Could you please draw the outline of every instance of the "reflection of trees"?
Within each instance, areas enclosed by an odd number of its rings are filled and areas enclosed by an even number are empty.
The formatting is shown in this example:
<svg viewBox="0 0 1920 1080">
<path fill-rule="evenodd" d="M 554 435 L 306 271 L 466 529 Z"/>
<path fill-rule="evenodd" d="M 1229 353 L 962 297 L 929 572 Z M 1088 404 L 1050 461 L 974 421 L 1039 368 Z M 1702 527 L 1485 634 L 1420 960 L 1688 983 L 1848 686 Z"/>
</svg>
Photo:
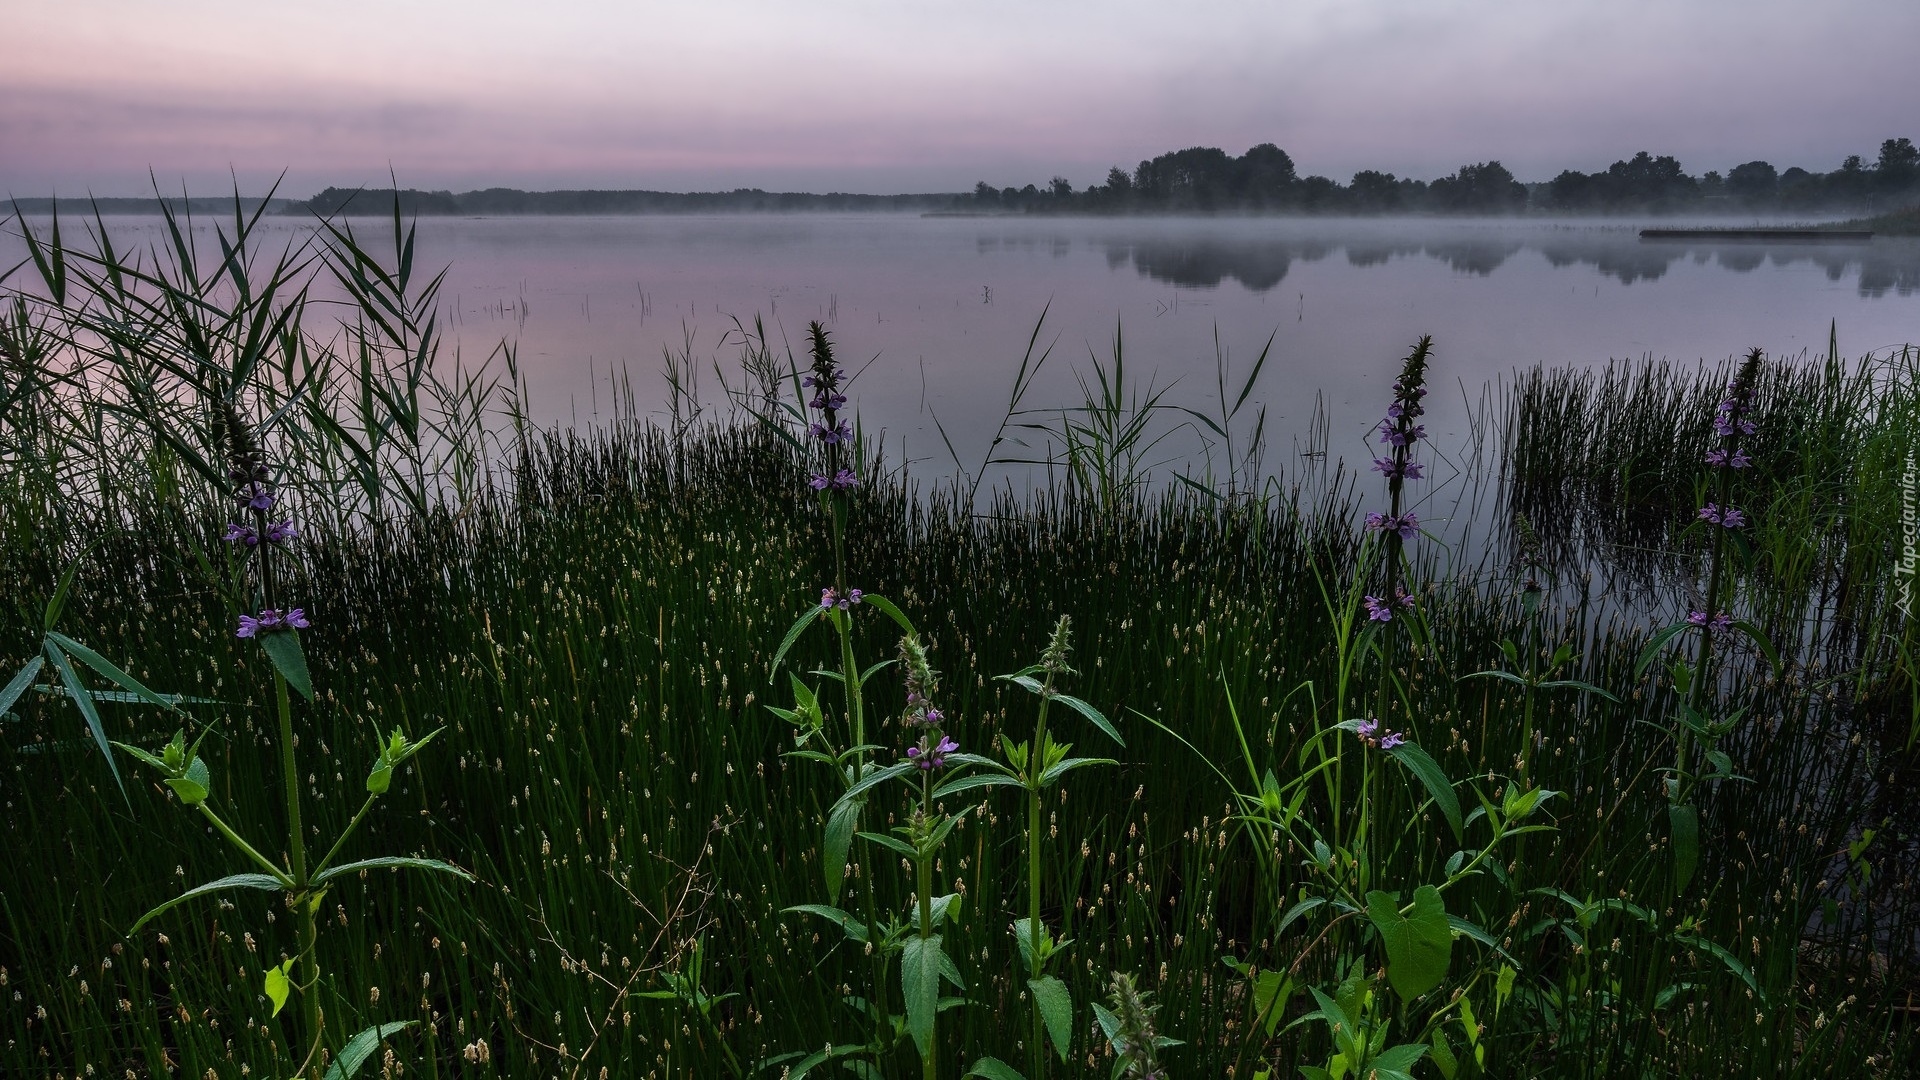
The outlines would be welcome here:
<svg viewBox="0 0 1920 1080">
<path fill-rule="evenodd" d="M 1781 268 L 1809 262 L 1836 283 L 1856 275 L 1862 297 L 1920 294 L 1920 243 L 1879 242 L 1866 246 L 1780 242 L 1643 241 L 1630 232 L 1557 230 L 1541 237 L 1503 231 L 1477 235 L 1421 236 L 1417 225 L 1400 236 L 1369 228 L 1357 235 L 1338 231 L 1258 237 L 1205 235 L 1116 238 L 1099 240 L 1110 268 L 1131 261 L 1139 275 L 1181 287 L 1210 288 L 1232 280 L 1255 292 L 1270 290 L 1284 280 L 1294 261 L 1313 262 L 1340 251 L 1354 268 L 1378 267 L 1395 259 L 1425 256 L 1455 271 L 1486 277 L 1523 251 L 1536 250 L 1555 268 L 1586 266 L 1624 284 L 1659 280 L 1683 258 L 1736 273 L 1748 273 L 1768 264 Z"/>
</svg>

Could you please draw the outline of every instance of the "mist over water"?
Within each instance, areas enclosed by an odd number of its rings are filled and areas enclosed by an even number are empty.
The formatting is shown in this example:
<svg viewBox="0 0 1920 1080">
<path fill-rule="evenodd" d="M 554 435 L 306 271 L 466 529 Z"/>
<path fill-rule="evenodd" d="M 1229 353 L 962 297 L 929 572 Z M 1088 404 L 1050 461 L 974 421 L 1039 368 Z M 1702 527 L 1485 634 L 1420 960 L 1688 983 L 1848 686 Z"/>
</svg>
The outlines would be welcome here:
<svg viewBox="0 0 1920 1080">
<path fill-rule="evenodd" d="M 693 350 L 708 406 L 724 404 L 713 363 L 737 378 L 733 325 L 763 315 L 776 348 L 801 353 L 808 320 L 826 322 L 856 378 L 852 392 L 868 430 L 885 430 L 889 457 L 937 474 L 953 467 L 935 417 L 969 467 L 976 466 L 1005 409 L 1013 376 L 1043 308 L 1049 312 L 1039 343 L 1055 347 L 1025 403 L 1037 408 L 1076 404 L 1094 357 L 1110 363 L 1118 331 L 1130 380 L 1173 388 L 1167 401 L 1216 412 L 1216 335 L 1236 381 L 1271 336 L 1273 353 L 1253 397 L 1268 408 L 1269 466 L 1284 465 L 1322 402 L 1330 418 L 1330 453 L 1358 461 L 1399 359 L 1421 333 L 1435 336 L 1430 426 L 1441 449 L 1462 443 L 1486 382 L 1519 367 L 1662 358 L 1717 361 L 1756 345 L 1778 354 L 1823 353 L 1834 322 L 1844 357 L 1920 339 L 1920 240 L 1879 239 L 1867 244 L 1641 241 L 1636 224 L 1532 221 L 956 218 L 743 215 L 700 217 L 420 219 L 420 267 L 452 266 L 442 293 L 448 340 L 469 364 L 483 360 L 503 338 L 516 342 L 538 420 L 583 422 L 612 413 L 609 379 L 619 372 L 646 412 L 665 415 L 662 349 Z M 107 218 L 118 248 L 160 239 L 157 220 Z M 296 243 L 312 225 L 291 218 L 267 231 Z M 1176 431 L 1159 456 L 1182 456 L 1198 442 Z M 18 260 L 21 244 L 0 240 L 0 267 Z M 356 232 L 378 234 L 378 221 L 355 221 Z"/>
</svg>

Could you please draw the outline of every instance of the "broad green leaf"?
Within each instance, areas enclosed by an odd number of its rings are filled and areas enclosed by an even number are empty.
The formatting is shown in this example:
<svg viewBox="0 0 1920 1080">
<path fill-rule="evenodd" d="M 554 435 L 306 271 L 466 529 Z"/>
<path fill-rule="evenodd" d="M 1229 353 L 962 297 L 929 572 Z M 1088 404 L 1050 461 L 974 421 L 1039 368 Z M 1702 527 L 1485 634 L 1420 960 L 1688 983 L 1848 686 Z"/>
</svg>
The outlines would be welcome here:
<svg viewBox="0 0 1920 1080">
<path fill-rule="evenodd" d="M 840 796 L 830 814 L 837 812 L 841 806 L 859 797 L 871 788 L 907 773 L 916 767 L 911 761 L 903 761 L 884 768 L 870 769 L 859 782 L 853 784 Z"/>
<path fill-rule="evenodd" d="M 769 670 L 770 676 L 779 669 L 781 662 L 808 626 L 822 615 L 826 609 L 815 603 L 793 623 L 782 640 L 773 657 Z"/>
<path fill-rule="evenodd" d="M 1383 1080 L 1412 1080 L 1411 1070 L 1429 1050 L 1426 1044 L 1414 1043 L 1399 1045 L 1388 1049 L 1372 1060 L 1370 1068 L 1372 1075 Z"/>
<path fill-rule="evenodd" d="M 1621 699 L 1614 694 L 1598 686 L 1579 680 L 1551 680 L 1540 684 L 1541 688 L 1549 689 L 1556 688 L 1569 688 L 1581 693 L 1594 694 L 1616 704 L 1621 704 Z"/>
<path fill-rule="evenodd" d="M 1524 687 L 1528 684 L 1525 679 L 1517 675 L 1503 670 L 1490 669 L 1470 673 L 1461 677 L 1462 681 L 1474 678 L 1495 678 L 1514 683 Z"/>
<path fill-rule="evenodd" d="M 1082 767 L 1096 765 L 1118 765 L 1117 760 L 1101 758 L 1070 758 L 1059 762 L 1045 770 L 1040 779 L 1040 784 L 1043 788 L 1054 785 L 1066 772 Z"/>
<path fill-rule="evenodd" d="M 1091 722 L 1117 744 L 1124 747 L 1125 742 L 1113 725 L 1099 710 L 1089 703 L 1077 697 L 1063 694 L 1056 694 L 1053 700 L 1078 712 Z"/>
<path fill-rule="evenodd" d="M 124 798 L 128 798 L 97 708 L 91 695 L 62 651 L 50 641 L 44 644 L 44 650 L 83 717 L 97 746 L 105 757 L 111 773 Z"/>
<path fill-rule="evenodd" d="M 909 1031 L 923 1057 L 930 1052 L 935 1019 L 937 1012 L 942 963 L 941 936 L 936 934 L 925 937 L 907 937 L 900 959 L 901 981 Z"/>
<path fill-rule="evenodd" d="M 1263 970 L 1254 978 L 1254 1002 L 1256 1019 L 1261 1022 L 1268 1037 L 1272 1037 L 1285 1014 L 1288 1003 L 1295 989 L 1293 980 L 1279 970 Z"/>
<path fill-rule="evenodd" d="M 1687 803 L 1669 803 L 1669 816 L 1674 865 L 1674 892 L 1678 893 L 1687 885 L 1697 868 L 1699 853 L 1699 820 L 1697 808 Z"/>
<path fill-rule="evenodd" d="M 840 926 L 847 937 L 852 940 L 865 943 L 868 939 L 867 927 L 856 916 L 839 908 L 827 905 L 802 904 L 784 908 L 783 912 L 794 912 L 811 914 L 826 918 Z"/>
<path fill-rule="evenodd" d="M 178 699 L 155 693 L 122 669 L 91 649 L 66 635 L 56 632 L 49 632 L 46 636 L 62 650 L 78 659 L 140 700 L 169 709 L 175 708 Z"/>
<path fill-rule="evenodd" d="M 830 902 L 837 903 L 843 884 L 851 843 L 865 800 L 856 799 L 837 803 L 827 819 L 823 840 L 823 867 Z"/>
<path fill-rule="evenodd" d="M 1027 982 L 1048 1034 L 1060 1059 L 1065 1062 L 1070 1049 L 1073 1005 L 1070 991 L 1064 982 L 1051 975 L 1042 975 Z"/>
<path fill-rule="evenodd" d="M 1707 952 L 1719 959 L 1728 970 L 1742 980 L 1763 1005 L 1766 999 L 1765 992 L 1756 980 L 1749 968 L 1724 946 L 1699 936 L 1688 934 L 1676 934 L 1674 940 L 1681 944 Z"/>
<path fill-rule="evenodd" d="M 865 831 L 856 834 L 861 838 L 880 845 L 892 850 L 909 859 L 917 858 L 919 854 L 914 847 L 899 838 Z"/>
<path fill-rule="evenodd" d="M 1276 936 L 1285 932 L 1289 925 L 1307 913 L 1327 902 L 1324 898 L 1316 897 L 1310 897 L 1293 905 L 1283 916 L 1275 932 Z"/>
<path fill-rule="evenodd" d="M 1690 628 L 1694 624 L 1682 622 L 1667 626 L 1656 633 L 1649 640 L 1636 660 L 1633 678 L 1637 683 L 1665 645 L 1674 637 Z"/>
<path fill-rule="evenodd" d="M 184 777 L 164 779 L 164 783 L 173 790 L 184 806 L 191 807 L 197 806 L 206 801 L 210 792 L 210 776 L 208 768 L 202 759 L 196 757 L 189 763 Z"/>
<path fill-rule="evenodd" d="M 996 1058 L 987 1056 L 975 1060 L 963 1077 L 980 1077 L 984 1080 L 1025 1080 L 1024 1076 L 1011 1066 Z"/>
<path fill-rule="evenodd" d="M 1458 798 L 1445 774 L 1431 757 L 1415 743 L 1404 742 L 1385 751 L 1412 773 L 1426 789 L 1447 820 L 1457 841 L 1463 838 L 1462 816 Z"/>
<path fill-rule="evenodd" d="M 1393 894 L 1377 891 L 1367 893 L 1367 911 L 1388 954 L 1388 980 L 1403 1000 L 1410 1003 L 1435 987 L 1444 979 L 1450 962 L 1453 937 L 1441 894 L 1432 885 L 1423 885 L 1415 890 L 1409 914 L 1402 915 Z"/>
<path fill-rule="evenodd" d="M 380 1043 L 392 1035 L 414 1025 L 418 1021 L 395 1021 L 367 1028 L 356 1034 L 347 1042 L 325 1074 L 325 1080 L 351 1080 Z"/>
<path fill-rule="evenodd" d="M 1503 964 L 1499 972 L 1496 982 L 1496 1014 L 1511 995 L 1513 990 L 1516 972 L 1515 968 L 1509 965 Z"/>
<path fill-rule="evenodd" d="M 991 786 L 1022 786 L 1017 779 L 1001 774 L 995 773 L 985 773 L 965 776 L 952 779 L 942 784 L 932 792 L 932 798 L 937 799 L 964 791 Z"/>
<path fill-rule="evenodd" d="M 1459 1069 L 1459 1063 L 1442 1029 L 1437 1027 L 1433 1031 L 1431 1045 L 1431 1054 L 1435 1063 L 1442 1075 L 1443 1080 L 1453 1080 Z"/>
<path fill-rule="evenodd" d="M 154 908 L 141 917 L 126 933 L 130 937 L 149 921 L 170 909 L 189 900 L 214 892 L 234 888 L 247 888 L 268 891 L 280 891 L 286 887 L 286 882 L 266 874 L 246 873 L 232 875 L 196 887 Z"/>
<path fill-rule="evenodd" d="M 1757 625 L 1745 620 L 1739 620 L 1732 623 L 1732 628 L 1750 639 L 1768 662 L 1776 676 L 1781 670 L 1781 660 L 1772 642 Z"/>
<path fill-rule="evenodd" d="M 0 692 L 0 716 L 7 714 L 18 700 L 31 685 L 44 665 L 44 658 L 36 656 L 28 661 L 19 672 Z"/>
<path fill-rule="evenodd" d="M 327 869 L 315 875 L 312 883 L 318 885 L 343 876 L 373 869 L 414 869 L 429 870 L 453 875 L 467 881 L 476 880 L 473 874 L 457 866 L 440 860 L 412 857 L 380 857 L 341 865 Z"/>
<path fill-rule="evenodd" d="M 831 1060 L 867 1050 L 864 1044 L 843 1044 L 836 1046 L 832 1046 L 804 1057 L 784 1073 L 785 1080 L 802 1080 L 816 1067 Z M 766 1064 L 769 1069 L 800 1054 L 791 1055 L 784 1055 L 767 1060 Z"/>
<path fill-rule="evenodd" d="M 289 973 L 296 960 L 289 958 L 280 965 L 267 969 L 264 982 L 264 990 L 272 1005 L 272 1015 L 277 1017 L 287 1002 L 291 988 Z"/>
<path fill-rule="evenodd" d="M 917 636 L 917 631 L 902 610 L 886 597 L 871 593 L 865 593 L 861 601 L 885 613 L 900 627 L 905 634 Z"/>
<path fill-rule="evenodd" d="M 304 698 L 311 701 L 314 696 L 310 675 L 297 630 L 286 629 L 267 632 L 259 635 L 257 639 L 273 664 L 289 685 Z"/>
</svg>

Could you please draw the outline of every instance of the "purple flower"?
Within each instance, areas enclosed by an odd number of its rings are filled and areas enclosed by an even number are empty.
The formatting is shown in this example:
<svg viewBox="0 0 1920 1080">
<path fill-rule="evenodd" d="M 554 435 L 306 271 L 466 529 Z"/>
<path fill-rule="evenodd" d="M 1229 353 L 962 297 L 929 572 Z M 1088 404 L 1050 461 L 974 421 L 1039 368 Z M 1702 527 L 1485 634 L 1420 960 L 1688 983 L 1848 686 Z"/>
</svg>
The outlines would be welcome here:
<svg viewBox="0 0 1920 1080">
<path fill-rule="evenodd" d="M 831 481 L 826 475 L 815 473 L 810 476 L 809 486 L 818 491 L 823 491 L 830 485 Z"/>
<path fill-rule="evenodd" d="M 1724 632 L 1730 629 L 1733 621 L 1730 614 L 1722 613 L 1709 620 L 1706 612 L 1698 610 L 1690 610 L 1687 617 L 1687 622 L 1695 627 L 1708 628 L 1715 632 Z"/>
<path fill-rule="evenodd" d="M 1713 502 L 1709 502 L 1698 511 L 1698 520 L 1728 528 L 1739 528 L 1747 522 L 1743 512 L 1731 506 L 1722 509 Z"/>
<path fill-rule="evenodd" d="M 840 596 L 835 589 L 830 587 L 822 590 L 820 605 L 823 609 L 833 609 L 848 610 L 851 605 L 862 603 L 863 591 L 857 588 L 850 588 L 845 596 Z"/>
<path fill-rule="evenodd" d="M 1753 435 L 1757 429 L 1754 422 L 1741 418 L 1737 419 L 1724 416 L 1715 419 L 1715 432 L 1722 437 L 1732 436 L 1737 433 L 1745 435 Z"/>
<path fill-rule="evenodd" d="M 803 378 L 803 386 L 809 388 L 817 388 L 832 390 L 845 378 L 845 370 L 836 368 L 823 373 L 818 371 Z"/>
<path fill-rule="evenodd" d="M 918 745 L 908 748 L 907 753 L 908 758 L 921 769 L 930 771 L 944 767 L 946 755 L 958 750 L 959 746 L 949 737 L 942 735 L 937 745 L 928 747 L 928 736 L 922 736 Z"/>
<path fill-rule="evenodd" d="M 1370 718 L 1359 722 L 1354 729 L 1357 735 L 1363 739 L 1371 739 L 1378 729 L 1378 721 Z"/>
<path fill-rule="evenodd" d="M 837 490 L 848 490 L 857 486 L 857 478 L 851 470 L 846 468 L 841 468 L 836 472 L 831 481 L 831 485 Z"/>
<path fill-rule="evenodd" d="M 1424 425 L 1414 425 L 1403 430 L 1396 426 L 1392 419 L 1383 422 L 1380 428 L 1382 433 L 1380 442 L 1389 443 L 1396 447 L 1407 447 L 1425 436 Z"/>
<path fill-rule="evenodd" d="M 270 543 L 280 543 L 290 539 L 297 538 L 298 534 L 291 520 L 282 520 L 269 525 L 264 535 L 264 539 Z"/>
<path fill-rule="evenodd" d="M 840 420 L 831 428 L 818 422 L 811 423 L 809 433 L 827 446 L 851 441 L 853 437 L 852 429 L 846 420 Z"/>
<path fill-rule="evenodd" d="M 1379 531 L 1396 533 L 1404 540 L 1411 540 L 1415 538 L 1419 524 L 1417 515 L 1412 512 L 1397 516 L 1370 511 L 1366 518 L 1367 527 Z"/>
<path fill-rule="evenodd" d="M 229 523 L 222 535 L 222 539 L 228 542 L 239 543 L 249 547 L 256 546 L 260 541 L 260 535 L 253 527 L 237 523 Z"/>
<path fill-rule="evenodd" d="M 1393 732 L 1387 732 L 1380 740 L 1378 745 L 1380 749 L 1391 749 L 1399 745 L 1405 741 L 1401 734 Z"/>
<path fill-rule="evenodd" d="M 1390 480 L 1399 478 L 1422 480 L 1423 467 L 1421 463 L 1410 460 L 1400 463 L 1391 458 L 1378 458 L 1374 460 L 1373 470 L 1382 473 L 1384 477 Z"/>
<path fill-rule="evenodd" d="M 302 608 L 295 608 L 283 613 L 277 609 L 268 608 L 262 610 L 256 615 L 240 615 L 236 636 L 242 638 L 254 638 L 263 633 L 286 629 L 306 629 L 311 625 Z"/>
<path fill-rule="evenodd" d="M 1371 595 L 1366 595 L 1363 599 L 1370 621 L 1388 622 L 1393 618 L 1392 606 L 1384 599 Z"/>
<path fill-rule="evenodd" d="M 242 485 L 235 493 L 235 499 L 240 504 L 257 511 L 265 511 L 273 505 L 274 495 L 268 486 L 263 482 L 255 480 Z"/>
<path fill-rule="evenodd" d="M 809 403 L 811 407 L 816 409 L 837 411 L 845 406 L 847 399 L 844 395 L 823 390 L 814 397 Z"/>
</svg>

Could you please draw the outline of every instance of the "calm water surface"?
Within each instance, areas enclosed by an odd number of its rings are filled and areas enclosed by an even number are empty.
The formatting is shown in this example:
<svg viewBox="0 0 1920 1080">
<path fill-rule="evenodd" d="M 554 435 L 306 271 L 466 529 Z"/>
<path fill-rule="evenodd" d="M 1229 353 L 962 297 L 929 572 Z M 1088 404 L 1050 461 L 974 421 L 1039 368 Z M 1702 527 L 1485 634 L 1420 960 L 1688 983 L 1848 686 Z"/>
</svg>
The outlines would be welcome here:
<svg viewBox="0 0 1920 1080">
<path fill-rule="evenodd" d="M 626 372 L 647 410 L 665 409 L 662 349 L 691 346 L 706 368 L 702 393 L 718 401 L 712 362 L 737 370 L 726 332 L 758 314 L 800 354 L 809 319 L 825 322 L 857 377 L 854 394 L 865 422 L 936 472 L 952 466 L 932 421 L 936 416 L 970 464 L 984 451 L 1035 323 L 1048 310 L 1041 341 L 1055 346 L 1028 403 L 1053 406 L 1078 401 L 1077 382 L 1122 339 L 1129 377 L 1173 386 L 1169 400 L 1203 409 L 1215 398 L 1216 342 L 1242 371 L 1271 335 L 1274 351 L 1253 398 L 1267 407 L 1275 446 L 1289 446 L 1324 400 L 1335 454 L 1361 455 L 1366 422 L 1382 405 L 1398 360 L 1421 333 L 1435 336 L 1433 432 L 1461 436 L 1484 384 L 1517 367 L 1661 358 L 1716 361 L 1756 345 L 1780 354 L 1824 354 L 1832 322 L 1844 356 L 1920 340 L 1920 241 L 1880 239 L 1864 244 L 1642 242 L 1638 223 L 1392 220 L 1113 220 L 808 216 L 424 219 L 419 224 L 423 265 L 451 265 L 443 294 L 448 331 L 471 362 L 505 339 L 516 342 L 538 417 L 555 422 L 607 414 L 609 374 Z M 160 236 L 155 221 L 109 218 L 118 245 Z M 289 218 L 271 227 L 290 236 L 308 226 Z M 1175 432 L 1167 451 L 1185 451 L 1189 433 Z"/>
</svg>

